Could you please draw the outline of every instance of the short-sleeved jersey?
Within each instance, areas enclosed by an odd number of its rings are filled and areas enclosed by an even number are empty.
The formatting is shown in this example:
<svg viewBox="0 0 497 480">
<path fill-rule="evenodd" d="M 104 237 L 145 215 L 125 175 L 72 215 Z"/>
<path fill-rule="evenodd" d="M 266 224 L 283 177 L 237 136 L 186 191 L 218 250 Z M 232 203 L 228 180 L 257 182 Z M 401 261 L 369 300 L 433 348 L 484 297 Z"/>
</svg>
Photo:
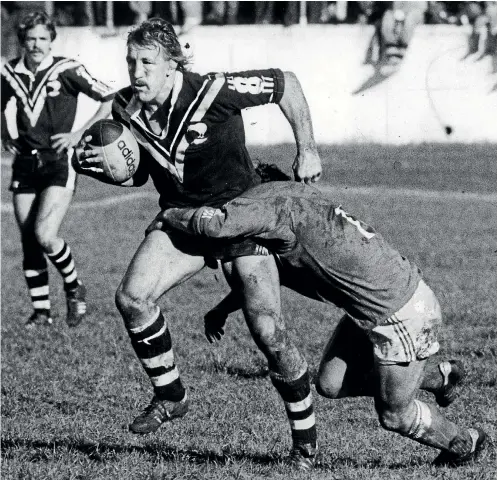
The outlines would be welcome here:
<svg viewBox="0 0 497 480">
<path fill-rule="evenodd" d="M 160 135 L 155 134 L 151 129 L 142 109 L 142 103 L 134 96 L 131 87 L 118 91 L 113 103 L 113 117 L 129 127 L 140 145 L 141 154 L 140 167 L 147 169 L 160 196 L 160 208 L 207 205 L 219 206 L 260 182 L 245 145 L 245 134 L 241 111 L 247 108 L 280 101 L 284 90 L 284 77 L 280 70 L 270 69 L 232 73 L 219 73 L 204 75 L 177 71 L 170 98 L 160 107 L 159 114 L 163 115 L 165 126 Z"/>
<path fill-rule="evenodd" d="M 236 239 L 251 238 L 276 254 L 282 284 L 311 298 L 331 303 L 343 309 L 364 328 L 371 328 L 384 322 L 411 299 L 421 277 L 418 268 L 385 241 L 383 237 L 372 228 L 347 213 L 339 206 L 335 205 L 318 190 L 312 187 L 294 182 L 268 182 L 249 190 L 219 209 L 202 207 L 194 212 L 174 209 L 166 212 L 167 224 L 187 233 L 221 239 Z"/>
<path fill-rule="evenodd" d="M 17 102 L 17 128 L 19 135 L 18 144 L 22 152 L 28 153 L 35 149 L 41 149 L 50 148 L 50 137 L 55 134 L 71 132 L 76 114 L 78 93 L 83 93 L 95 100 L 100 101 L 111 100 L 114 93 L 108 86 L 92 77 L 80 62 L 68 58 L 48 56 L 34 73 L 27 69 L 23 58 L 17 58 L 5 64 L 1 72 L 1 108 L 3 113 L 10 98 L 15 97 Z"/>
</svg>

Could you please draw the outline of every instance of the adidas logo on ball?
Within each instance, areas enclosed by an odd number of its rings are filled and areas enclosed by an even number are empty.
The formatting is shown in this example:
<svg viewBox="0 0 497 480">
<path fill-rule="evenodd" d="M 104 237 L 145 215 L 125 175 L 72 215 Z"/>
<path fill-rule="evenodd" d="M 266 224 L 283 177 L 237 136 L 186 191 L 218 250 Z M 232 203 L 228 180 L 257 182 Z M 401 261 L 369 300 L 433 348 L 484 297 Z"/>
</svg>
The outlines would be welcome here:
<svg viewBox="0 0 497 480">
<path fill-rule="evenodd" d="M 136 170 L 135 163 L 135 159 L 133 153 L 133 151 L 129 148 L 128 148 L 126 143 L 124 140 L 120 140 L 117 145 L 121 152 L 126 162 L 126 163 L 130 177 L 134 174 Z"/>
<path fill-rule="evenodd" d="M 135 173 L 139 165 L 140 155 L 138 144 L 131 131 L 125 126 L 119 122 L 109 119 L 104 119 L 98 121 L 94 124 L 85 132 L 84 136 L 91 135 L 92 139 L 89 143 L 90 147 L 100 152 L 103 159 L 102 166 L 104 173 L 113 183 L 120 184 L 131 178 Z"/>
</svg>

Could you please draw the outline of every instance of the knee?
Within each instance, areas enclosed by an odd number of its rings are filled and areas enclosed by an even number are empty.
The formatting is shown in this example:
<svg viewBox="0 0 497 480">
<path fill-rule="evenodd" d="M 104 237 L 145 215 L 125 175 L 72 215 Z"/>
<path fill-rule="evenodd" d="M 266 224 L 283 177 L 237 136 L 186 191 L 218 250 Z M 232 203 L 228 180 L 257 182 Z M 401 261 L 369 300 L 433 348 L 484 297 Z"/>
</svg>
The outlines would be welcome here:
<svg viewBox="0 0 497 480">
<path fill-rule="evenodd" d="M 378 417 L 381 426 L 386 430 L 398 433 L 402 435 L 406 435 L 409 431 L 410 427 L 412 423 L 412 419 L 410 418 L 408 409 L 377 408 Z"/>
<path fill-rule="evenodd" d="M 115 303 L 118 310 L 125 319 L 132 319 L 138 317 L 146 317 L 150 316 L 149 314 L 155 310 L 155 304 L 140 296 L 132 293 L 126 289 L 121 285 L 115 293 Z"/>
<path fill-rule="evenodd" d="M 321 396 L 331 399 L 335 399 L 340 398 L 341 384 L 334 383 L 328 379 L 324 378 L 321 374 L 317 376 L 315 383 L 316 392 Z"/>
<path fill-rule="evenodd" d="M 43 225 L 36 225 L 34 232 L 36 240 L 41 247 L 46 251 L 50 251 L 57 238 L 56 234 L 49 228 L 47 228 Z"/>
</svg>

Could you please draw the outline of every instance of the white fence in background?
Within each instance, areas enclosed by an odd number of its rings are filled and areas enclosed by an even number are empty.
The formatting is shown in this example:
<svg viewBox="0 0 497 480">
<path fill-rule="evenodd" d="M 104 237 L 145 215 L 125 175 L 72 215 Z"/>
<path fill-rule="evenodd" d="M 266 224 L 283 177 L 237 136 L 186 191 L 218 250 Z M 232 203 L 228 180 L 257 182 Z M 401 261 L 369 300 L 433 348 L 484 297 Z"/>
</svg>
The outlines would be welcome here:
<svg viewBox="0 0 497 480">
<path fill-rule="evenodd" d="M 272 26 L 255 26 L 198 27 L 181 38 L 182 45 L 188 43 L 194 59 L 192 69 L 201 73 L 212 71 L 234 71 L 254 68 L 277 67 L 295 72 L 299 77 L 310 106 L 317 141 L 321 143 L 386 143 L 399 144 L 429 142 L 497 142 L 497 77 L 495 59 L 488 57 L 478 61 L 473 58 L 464 59 L 469 32 L 466 28 L 450 26 L 422 26 L 418 28 L 400 68 L 394 75 L 360 92 L 376 76 L 374 67 L 364 63 L 367 48 L 373 34 L 373 27 L 356 25 L 331 26 L 319 25 L 286 27 Z M 126 30 L 117 31 L 115 35 L 102 35 L 87 27 L 71 28 L 60 28 L 53 53 L 79 58 L 95 76 L 119 88 L 127 84 L 125 49 Z M 293 141 L 291 129 L 276 105 L 244 111 L 248 143 L 271 144 Z M 91 100 L 81 99 L 76 125 L 96 107 Z M 451 126 L 452 134 L 447 136 L 445 126 Z"/>
</svg>

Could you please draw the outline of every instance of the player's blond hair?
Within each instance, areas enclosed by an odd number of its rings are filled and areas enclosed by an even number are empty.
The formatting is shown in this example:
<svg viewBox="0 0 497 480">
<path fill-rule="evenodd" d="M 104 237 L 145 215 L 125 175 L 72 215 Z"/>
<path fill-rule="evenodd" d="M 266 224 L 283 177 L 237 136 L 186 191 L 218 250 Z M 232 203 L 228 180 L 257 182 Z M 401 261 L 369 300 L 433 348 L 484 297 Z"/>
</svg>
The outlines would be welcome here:
<svg viewBox="0 0 497 480">
<path fill-rule="evenodd" d="M 168 58 L 173 60 L 178 64 L 177 69 L 181 71 L 185 71 L 187 66 L 190 62 L 190 58 L 184 54 L 177 35 L 172 25 L 168 22 L 160 18 L 152 18 L 142 23 L 128 34 L 127 45 L 135 45 L 141 47 L 151 47 L 159 45 L 163 48 Z"/>
</svg>

